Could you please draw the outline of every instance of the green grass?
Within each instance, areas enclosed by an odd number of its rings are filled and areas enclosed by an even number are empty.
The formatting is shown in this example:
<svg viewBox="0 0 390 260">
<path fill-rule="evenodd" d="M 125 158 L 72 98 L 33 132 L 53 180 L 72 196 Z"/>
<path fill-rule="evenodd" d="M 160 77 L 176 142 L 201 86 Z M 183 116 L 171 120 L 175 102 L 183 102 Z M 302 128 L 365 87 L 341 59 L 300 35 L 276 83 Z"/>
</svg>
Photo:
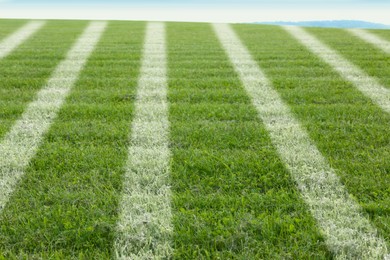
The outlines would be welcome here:
<svg viewBox="0 0 390 260">
<path fill-rule="evenodd" d="M 235 26 L 238 32 L 260 65 L 271 79 L 275 87 L 307 130 L 319 149 L 339 175 L 349 191 L 359 202 L 375 224 L 383 236 L 389 241 L 390 227 L 390 163 L 388 159 L 390 155 L 390 135 L 387 128 L 390 123 L 390 115 L 384 112 L 357 90 L 349 83 L 344 81 L 339 75 L 304 48 L 284 31 L 276 27 L 252 26 Z M 335 38 L 340 37 L 335 29 Z"/>
<path fill-rule="evenodd" d="M 174 240 L 175 258 L 182 259 L 207 257 L 224 259 L 231 258 L 239 259 L 322 258 L 327 255 L 325 247 L 312 219 L 308 213 L 286 170 L 278 158 L 268 136 L 246 94 L 213 33 L 209 24 L 173 24 L 168 27 L 170 78 L 170 92 L 171 112 L 170 116 L 173 153 L 172 175 L 175 236 Z"/>
<path fill-rule="evenodd" d="M 5 20 L 1 19 L 0 22 L 0 42 L 4 39 L 11 33 L 18 29 L 26 23 L 26 21 L 20 20 Z"/>
<path fill-rule="evenodd" d="M 388 41 L 390 41 L 390 30 L 371 30 L 371 32 L 380 37 Z"/>
<path fill-rule="evenodd" d="M 169 81 L 168 92 L 170 128 L 172 209 L 174 229 L 173 236 L 174 259 L 331 259 L 335 257 L 327 248 L 321 233 L 270 139 L 269 135 L 209 24 L 196 23 L 167 23 L 168 77 Z M 118 204 L 121 198 L 123 175 L 127 156 L 146 22 L 110 22 L 106 30 L 41 145 L 5 209 L 0 212 L 0 259 L 113 259 L 113 244 L 118 217 Z M 233 27 L 292 112 L 308 133 L 313 142 L 336 171 L 348 191 L 363 208 L 365 213 L 390 246 L 390 135 L 388 129 L 390 117 L 329 67 L 280 28 L 273 26 L 249 25 L 234 25 Z M 44 27 L 0 62 L 0 138 L 4 137 L 29 104 L 88 24 L 86 21 L 48 21 Z M 315 35 L 346 58 L 380 81 L 385 87 L 390 87 L 389 56 L 342 30 L 332 29 L 308 29 Z M 28 21 L 18 20 L 0 20 L 0 41 Z M 390 31 L 377 29 L 376 34 L 390 40 Z"/>
<path fill-rule="evenodd" d="M 144 23 L 129 23 L 112 22 L 85 68 L 67 101 L 28 170 L 24 179 L 1 216 L 0 248 L 6 258 L 19 257 L 23 255 L 40 258 L 69 258 L 102 259 L 111 257 L 117 214 L 117 206 L 121 188 L 121 178 L 126 157 L 128 138 L 132 114 L 133 98 L 135 89 L 142 46 Z M 79 23 L 78 27 L 82 29 L 85 23 Z"/>
<path fill-rule="evenodd" d="M 357 37 L 352 35 L 344 30 L 336 29 L 331 30 L 327 29 L 319 29 L 308 29 L 308 31 L 317 37 L 326 44 L 340 53 L 344 57 L 365 71 L 371 76 L 377 78 L 380 83 L 390 89 L 390 73 L 389 69 L 390 63 L 390 56 L 371 44 L 365 42 Z"/>
<path fill-rule="evenodd" d="M 0 61 L 0 80 L 1 84 L 0 93 L 0 114 L 1 118 L 0 131 L 0 137 L 2 137 L 9 131 L 13 124 L 20 116 L 26 107 L 34 98 L 39 89 L 45 84 L 58 63 L 63 59 L 75 40 L 79 37 L 87 22 L 70 22 L 52 21 L 47 24 L 39 31 L 8 56 Z M 60 30 L 57 28 L 64 28 Z"/>
</svg>

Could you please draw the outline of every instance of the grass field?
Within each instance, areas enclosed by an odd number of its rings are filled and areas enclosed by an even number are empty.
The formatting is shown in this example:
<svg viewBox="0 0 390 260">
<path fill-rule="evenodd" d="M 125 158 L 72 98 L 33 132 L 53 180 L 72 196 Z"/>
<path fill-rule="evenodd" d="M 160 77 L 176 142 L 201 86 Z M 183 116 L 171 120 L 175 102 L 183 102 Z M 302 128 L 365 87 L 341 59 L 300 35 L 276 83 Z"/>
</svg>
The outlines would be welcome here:
<svg viewBox="0 0 390 260">
<path fill-rule="evenodd" d="M 387 46 L 376 46 L 344 29 L 303 29 L 348 63 L 339 62 L 331 55 L 320 56 L 313 45 L 309 48 L 284 28 L 276 26 L 240 24 L 224 26 L 201 23 L 182 23 L 47 21 L 31 35 L 17 41 L 12 36 L 31 22 L 22 20 L 0 20 L 0 259 L 385 259 L 390 258 L 390 114 L 390 57 L 386 50 L 390 44 L 390 30 L 369 30 Z"/>
</svg>

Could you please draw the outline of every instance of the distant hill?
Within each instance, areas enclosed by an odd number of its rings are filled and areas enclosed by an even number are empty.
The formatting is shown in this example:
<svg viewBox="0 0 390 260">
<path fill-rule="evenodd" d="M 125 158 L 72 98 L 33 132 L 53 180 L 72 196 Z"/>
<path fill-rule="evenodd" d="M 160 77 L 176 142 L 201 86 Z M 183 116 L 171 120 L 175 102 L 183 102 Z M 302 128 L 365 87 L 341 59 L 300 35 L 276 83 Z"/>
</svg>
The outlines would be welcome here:
<svg viewBox="0 0 390 260">
<path fill-rule="evenodd" d="M 390 26 L 388 25 L 381 24 L 368 22 L 364 21 L 354 20 L 331 20 L 329 21 L 312 21 L 290 22 L 283 21 L 267 22 L 257 22 L 257 24 L 283 25 L 308 26 L 306 27 L 320 27 L 341 28 L 355 28 L 378 29 L 390 29 Z"/>
</svg>

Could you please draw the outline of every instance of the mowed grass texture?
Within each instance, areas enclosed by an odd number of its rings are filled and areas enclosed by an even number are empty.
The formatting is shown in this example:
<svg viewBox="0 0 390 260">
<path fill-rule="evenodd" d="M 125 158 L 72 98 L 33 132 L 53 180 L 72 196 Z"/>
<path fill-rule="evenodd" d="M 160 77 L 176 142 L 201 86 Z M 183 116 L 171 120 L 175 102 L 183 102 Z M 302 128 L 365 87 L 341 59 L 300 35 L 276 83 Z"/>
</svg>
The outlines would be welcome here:
<svg viewBox="0 0 390 260">
<path fill-rule="evenodd" d="M 121 180 L 126 156 L 128 135 L 131 119 L 135 88 L 143 39 L 144 23 L 135 23 L 128 27 L 128 23 L 112 22 L 108 26 L 101 40 L 86 66 L 67 101 L 58 116 L 26 173 L 26 176 L 12 199 L 15 203 L 10 202 L 1 217 L 2 229 L 0 241 L 3 253 L 8 258 L 15 256 L 31 256 L 47 258 L 78 258 L 83 256 L 87 259 L 110 258 L 112 250 L 118 203 L 122 183 Z M 84 23 L 78 25 L 83 30 Z"/>
<path fill-rule="evenodd" d="M 7 37 L 8 36 L 13 32 L 14 32 L 22 26 L 26 24 L 26 21 L 20 20 L 0 20 L 0 41 Z"/>
<path fill-rule="evenodd" d="M 321 238 L 287 171 L 279 159 L 264 127 L 258 118 L 257 114 L 239 81 L 228 59 L 209 25 L 172 24 L 169 28 L 169 41 L 170 89 L 171 115 L 173 156 L 172 177 L 175 233 L 175 255 L 177 259 L 209 257 L 223 259 L 296 258 L 325 257 L 327 253 Z"/>
<path fill-rule="evenodd" d="M 164 23 L 163 36 L 165 48 L 148 46 L 150 51 L 145 52 L 147 22 L 110 22 L 107 26 L 31 160 L 5 206 L 0 212 L 0 259 L 117 259 L 115 242 L 118 238 L 132 255 L 152 259 L 163 255 L 167 259 L 316 259 L 351 258 L 354 252 L 342 254 L 328 246 L 317 219 L 311 214 L 284 160 L 273 143 L 272 136 L 263 123 L 245 88 L 210 24 Z M 362 216 L 367 219 L 389 248 L 390 236 L 390 135 L 388 130 L 390 116 L 332 68 L 279 26 L 235 25 L 232 28 L 313 143 L 340 179 L 351 199 L 361 206 Z M 0 61 L 0 139 L 4 139 L 29 106 L 91 22 L 85 21 L 46 21 L 43 26 Z M 166 99 L 168 122 L 165 127 L 170 152 L 169 171 L 162 170 L 164 182 L 155 182 L 160 176 L 144 178 L 125 179 L 131 161 L 132 143 L 135 135 L 142 137 L 142 128 L 132 129 L 137 122 L 144 122 L 136 113 L 137 101 L 142 103 L 138 87 L 148 82 L 148 72 L 157 77 L 149 80 L 159 88 L 161 65 L 152 65 L 159 57 L 166 57 Z M 389 55 L 345 30 L 329 29 L 305 29 L 389 90 Z M 119 234 L 118 227 L 126 216 L 126 225 L 143 224 L 139 209 L 120 211 L 123 198 L 134 196 L 131 185 L 155 192 L 155 196 L 171 196 L 162 220 L 173 225 L 163 243 L 158 243 L 159 232 Z M 29 22 L 20 20 L 0 20 L 0 43 Z M 155 214 L 156 207 L 145 206 L 145 228 L 149 225 L 149 215 Z M 389 31 L 371 31 L 384 39 L 390 40 Z M 158 194 L 159 183 L 170 189 L 170 193 Z M 148 253 L 136 252 L 141 244 L 148 244 Z M 142 61 L 150 59 L 149 69 L 142 69 Z M 141 166 L 130 174 L 144 174 Z M 140 114 L 157 113 L 152 109 Z M 132 233 L 143 228 L 134 226 Z M 135 242 L 123 241 L 128 236 Z M 4 179 L 1 167 L 0 178 Z M 148 58 L 147 53 L 155 55 Z"/>
<path fill-rule="evenodd" d="M 0 136 L 1 138 L 9 131 L 13 124 L 21 115 L 27 106 L 34 98 L 36 94 L 46 82 L 57 66 L 65 57 L 74 42 L 81 34 L 86 22 L 60 22 L 54 21 L 47 24 L 23 43 L 15 50 L 6 57 L 0 60 L 0 80 L 1 84 L 0 93 L 0 109 L 1 113 Z M 57 28 L 63 28 L 61 31 Z"/>
<path fill-rule="evenodd" d="M 352 34 L 343 30 L 336 29 L 331 31 L 318 29 L 314 29 L 306 30 L 314 35 L 323 42 L 360 68 L 364 70 L 366 73 L 375 78 L 383 85 L 390 89 L 390 72 L 388 68 L 390 65 L 390 53 L 388 53 Z M 390 40 L 387 39 L 388 44 L 390 44 Z M 328 34 L 331 33 L 332 37 Z"/>
<path fill-rule="evenodd" d="M 275 87 L 297 116 L 304 125 L 322 153 L 341 178 L 349 193 L 358 200 L 370 217 L 377 225 L 382 235 L 388 238 L 390 225 L 389 218 L 389 186 L 390 180 L 389 175 L 390 165 L 387 159 L 390 155 L 390 136 L 388 130 L 390 119 L 389 115 L 374 104 L 350 83 L 345 81 L 326 64 L 287 35 L 277 27 L 265 27 L 237 26 L 238 33 L 257 59 L 259 64 L 271 79 Z"/>
</svg>

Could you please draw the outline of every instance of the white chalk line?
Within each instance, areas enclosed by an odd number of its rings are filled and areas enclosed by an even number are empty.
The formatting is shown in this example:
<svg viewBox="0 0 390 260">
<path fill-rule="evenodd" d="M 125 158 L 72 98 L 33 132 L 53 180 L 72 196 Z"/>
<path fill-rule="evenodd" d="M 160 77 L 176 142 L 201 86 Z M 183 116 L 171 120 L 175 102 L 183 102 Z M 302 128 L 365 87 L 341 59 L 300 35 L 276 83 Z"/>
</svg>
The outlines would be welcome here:
<svg viewBox="0 0 390 260">
<path fill-rule="evenodd" d="M 369 220 L 363 215 L 360 206 L 349 195 L 332 168 L 328 164 L 317 148 L 313 143 L 306 132 L 292 114 L 277 92 L 273 89 L 272 85 L 235 33 L 227 24 L 214 24 L 213 27 L 222 45 L 230 59 L 244 86 L 268 131 L 272 141 L 290 172 L 311 212 L 317 221 L 323 234 L 328 247 L 338 259 L 375 259 L 383 258 L 388 252 L 385 241 L 379 236 L 377 230 L 371 225 Z"/>
<path fill-rule="evenodd" d="M 30 103 L 20 118 L 15 123 L 11 129 L 0 143 L 0 213 L 7 203 L 17 184 L 24 174 L 26 168 L 35 154 L 45 134 L 50 127 L 68 94 L 75 83 L 88 58 L 94 49 L 102 34 L 106 26 L 107 22 L 92 22 L 76 42 L 65 58 L 56 68 L 48 82 L 38 93 L 34 101 Z"/>
<path fill-rule="evenodd" d="M 1 42 L 0 43 L 0 59 L 2 59 L 6 57 L 7 56 L 19 46 L 28 39 L 35 33 L 44 26 L 45 22 L 46 21 L 31 21 L 6 38 Z"/>
<path fill-rule="evenodd" d="M 303 28 L 292 26 L 282 26 L 286 31 L 299 41 L 311 51 L 332 67 L 343 77 L 350 82 L 367 97 L 369 98 L 386 112 L 390 114 L 390 90 L 380 84 L 376 79 L 369 76 L 363 71 L 338 54 L 335 50 L 333 50 L 313 36 L 307 32 Z"/>
<path fill-rule="evenodd" d="M 118 224 L 118 234 L 115 243 L 115 256 L 119 259 L 169 259 L 172 253 L 171 236 L 173 231 L 171 207 L 171 192 L 169 184 L 170 168 L 169 129 L 167 91 L 167 64 L 165 36 L 165 25 L 161 23 L 149 23 L 147 27 L 142 62 L 135 106 L 134 118 L 132 123 L 130 143 L 124 179 L 122 199 L 120 205 L 120 212 Z"/>
<path fill-rule="evenodd" d="M 373 45 L 384 52 L 388 54 L 390 54 L 390 42 L 366 30 L 362 29 L 348 29 L 347 31 L 352 34 L 361 39 Z"/>
</svg>

